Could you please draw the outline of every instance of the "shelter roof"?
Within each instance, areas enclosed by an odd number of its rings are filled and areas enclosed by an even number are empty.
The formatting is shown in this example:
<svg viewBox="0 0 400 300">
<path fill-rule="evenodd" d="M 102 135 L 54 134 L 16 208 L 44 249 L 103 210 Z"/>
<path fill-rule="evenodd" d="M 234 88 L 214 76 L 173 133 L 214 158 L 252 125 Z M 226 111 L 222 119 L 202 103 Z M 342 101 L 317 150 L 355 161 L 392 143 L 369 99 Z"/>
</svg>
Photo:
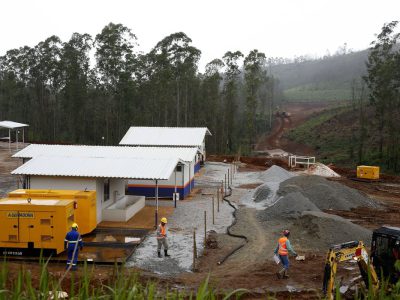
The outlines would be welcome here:
<svg viewBox="0 0 400 300">
<path fill-rule="evenodd" d="M 70 157 L 86 157 L 131 158 L 158 158 L 163 159 L 170 158 L 174 159 L 177 158 L 182 161 L 187 162 L 193 161 L 198 149 L 194 147 L 188 148 L 155 147 L 140 147 L 118 146 L 98 146 L 76 145 L 55 145 L 35 144 L 31 144 L 12 156 L 19 158 L 31 158 L 40 156 L 55 157 L 53 156 Z"/>
<path fill-rule="evenodd" d="M 188 147 L 193 146 L 198 147 L 202 145 L 206 134 L 211 135 L 210 131 L 205 127 L 130 127 L 126 134 L 122 139 L 119 144 L 122 145 L 149 146 L 183 147 Z"/>
<path fill-rule="evenodd" d="M 0 127 L 11 129 L 21 128 L 24 127 L 28 127 L 29 125 L 12 121 L 0 121 Z"/>
<path fill-rule="evenodd" d="M 58 176 L 85 177 L 120 178 L 129 179 L 168 180 L 173 173 L 178 162 L 178 159 L 131 158 L 77 157 L 50 157 L 40 156 L 32 159 L 10 173 L 18 176 L 19 175 Z"/>
</svg>

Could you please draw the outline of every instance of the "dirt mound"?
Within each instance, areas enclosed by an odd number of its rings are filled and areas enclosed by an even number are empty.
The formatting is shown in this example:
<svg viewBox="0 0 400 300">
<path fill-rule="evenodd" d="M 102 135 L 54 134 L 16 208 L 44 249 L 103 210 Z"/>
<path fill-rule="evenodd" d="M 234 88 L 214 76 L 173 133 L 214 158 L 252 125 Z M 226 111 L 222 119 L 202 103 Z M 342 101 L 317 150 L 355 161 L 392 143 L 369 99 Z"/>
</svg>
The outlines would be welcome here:
<svg viewBox="0 0 400 300">
<path fill-rule="evenodd" d="M 355 240 L 361 240 L 368 246 L 371 242 L 372 232 L 343 218 L 338 216 L 315 211 L 309 211 L 303 213 L 293 224 L 291 231 L 291 235 L 294 242 L 305 249 L 310 249 L 327 251 L 330 246 L 334 244 L 338 244 Z"/>
<path fill-rule="evenodd" d="M 279 196 L 285 196 L 294 192 L 300 192 L 320 209 L 322 210 L 326 209 L 347 210 L 360 206 L 371 207 L 377 207 L 374 201 L 367 196 L 358 191 L 345 186 L 339 183 L 327 180 L 319 176 L 310 175 L 312 176 L 298 176 L 290 178 L 280 184 L 280 188 L 277 193 Z"/>
<path fill-rule="evenodd" d="M 320 211 L 316 205 L 314 204 L 300 192 L 293 192 L 281 198 L 272 206 L 258 213 L 258 217 L 263 221 L 267 221 L 273 219 L 280 218 L 278 219 L 287 218 L 298 218 L 305 211 Z"/>
<path fill-rule="evenodd" d="M 260 175 L 260 179 L 261 179 L 266 182 L 279 182 L 279 183 L 284 181 L 295 176 L 294 174 L 276 165 L 274 165 Z"/>
</svg>

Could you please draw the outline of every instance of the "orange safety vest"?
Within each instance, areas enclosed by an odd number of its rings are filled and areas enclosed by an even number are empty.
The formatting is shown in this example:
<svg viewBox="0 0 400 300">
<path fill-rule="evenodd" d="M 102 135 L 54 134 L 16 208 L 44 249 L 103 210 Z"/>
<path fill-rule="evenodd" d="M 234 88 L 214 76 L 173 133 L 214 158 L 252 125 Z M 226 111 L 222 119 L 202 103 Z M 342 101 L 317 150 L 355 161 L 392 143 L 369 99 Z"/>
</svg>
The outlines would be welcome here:
<svg viewBox="0 0 400 300">
<path fill-rule="evenodd" d="M 285 255 L 287 256 L 288 255 L 288 251 L 286 245 L 286 241 L 289 239 L 286 237 L 281 237 L 278 241 L 279 247 L 278 254 L 281 255 L 285 256 Z"/>
<path fill-rule="evenodd" d="M 164 236 L 166 235 L 166 230 L 165 226 L 160 225 L 161 231 L 161 235 Z"/>
</svg>

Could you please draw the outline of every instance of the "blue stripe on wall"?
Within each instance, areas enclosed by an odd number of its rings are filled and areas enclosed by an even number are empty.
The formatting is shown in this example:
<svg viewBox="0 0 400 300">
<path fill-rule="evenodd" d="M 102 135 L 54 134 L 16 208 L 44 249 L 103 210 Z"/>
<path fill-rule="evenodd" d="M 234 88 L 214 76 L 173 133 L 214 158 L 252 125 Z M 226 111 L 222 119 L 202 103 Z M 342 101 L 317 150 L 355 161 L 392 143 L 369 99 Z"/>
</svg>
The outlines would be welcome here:
<svg viewBox="0 0 400 300">
<path fill-rule="evenodd" d="M 151 198 L 155 197 L 155 188 L 154 186 L 146 187 L 142 187 L 128 186 L 128 194 L 133 195 L 141 195 L 147 197 L 151 197 Z M 168 198 L 172 199 L 174 191 L 174 188 L 167 188 L 159 187 L 158 190 L 158 194 L 160 198 Z M 179 194 L 180 199 L 183 199 L 190 194 L 190 190 L 189 183 L 186 187 L 182 188 L 177 188 L 177 191 Z M 191 189 L 195 188 L 194 187 L 194 181 L 193 179 L 190 183 Z"/>
<path fill-rule="evenodd" d="M 200 171 L 201 166 L 200 165 L 200 161 L 196 163 L 194 167 L 194 172 L 196 173 Z"/>
</svg>

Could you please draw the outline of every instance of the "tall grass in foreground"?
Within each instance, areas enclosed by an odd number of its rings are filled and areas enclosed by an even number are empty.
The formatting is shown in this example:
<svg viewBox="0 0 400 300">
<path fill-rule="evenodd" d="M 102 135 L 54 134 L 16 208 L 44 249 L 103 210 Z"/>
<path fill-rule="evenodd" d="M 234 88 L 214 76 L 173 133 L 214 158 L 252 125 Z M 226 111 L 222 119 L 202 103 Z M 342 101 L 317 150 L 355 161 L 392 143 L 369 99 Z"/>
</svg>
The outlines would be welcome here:
<svg viewBox="0 0 400 300">
<path fill-rule="evenodd" d="M 245 291 L 244 289 L 236 290 L 228 294 L 223 295 L 210 287 L 208 276 L 195 292 L 188 292 L 169 289 L 158 285 L 154 282 L 148 281 L 145 285 L 140 282 L 138 274 L 127 272 L 125 268 L 115 266 L 108 278 L 103 282 L 95 278 L 93 271 L 95 269 L 88 267 L 86 262 L 80 271 L 71 273 L 63 279 L 57 278 L 49 273 L 47 268 L 48 262 L 40 259 L 40 274 L 33 276 L 30 270 L 26 268 L 22 265 L 16 274 L 11 275 L 6 261 L 3 262 L 0 272 L 0 300 L 20 300 L 24 299 L 35 300 L 64 299 L 60 292 L 64 291 L 68 293 L 68 299 L 119 299 L 123 300 L 128 299 L 166 299 L 170 300 L 181 299 L 211 300 L 216 299 L 239 299 Z"/>
<path fill-rule="evenodd" d="M 400 278 L 396 283 L 392 284 L 389 283 L 389 279 L 384 279 L 380 280 L 380 285 L 378 291 L 374 291 L 372 285 L 370 268 L 368 268 L 368 283 L 369 281 L 368 287 L 361 287 L 360 290 L 357 290 L 354 296 L 354 299 L 359 300 L 384 300 L 395 299 L 400 300 Z M 339 300 L 342 299 L 339 289 L 339 285 L 336 285 L 335 295 L 335 299 Z M 395 269 L 400 273 L 400 260 L 397 260 L 395 264 Z"/>
</svg>

